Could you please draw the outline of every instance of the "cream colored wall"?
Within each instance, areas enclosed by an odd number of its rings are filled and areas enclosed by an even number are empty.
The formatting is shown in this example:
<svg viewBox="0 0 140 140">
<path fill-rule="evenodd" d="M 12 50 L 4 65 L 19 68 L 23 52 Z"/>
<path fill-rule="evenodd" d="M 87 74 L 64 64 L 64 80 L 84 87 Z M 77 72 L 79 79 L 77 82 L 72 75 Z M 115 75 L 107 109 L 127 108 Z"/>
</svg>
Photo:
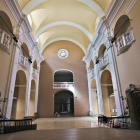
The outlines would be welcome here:
<svg viewBox="0 0 140 140">
<path fill-rule="evenodd" d="M 110 108 L 109 99 L 107 86 L 102 86 L 102 94 L 103 102 L 104 114 L 105 116 L 110 117 L 111 115 Z"/>
<path fill-rule="evenodd" d="M 93 115 L 95 115 L 99 114 L 98 105 L 98 98 L 94 99 L 92 99 L 93 112 Z"/>
<path fill-rule="evenodd" d="M 116 23 L 119 18 L 120 17 L 125 14 L 126 15 L 128 15 L 129 18 L 132 19 L 131 22 L 131 27 L 132 25 L 134 35 L 136 40 L 127 51 L 123 53 L 118 56 L 117 55 L 117 51 L 115 45 L 114 48 L 115 56 L 118 70 L 121 87 L 122 93 L 125 97 L 125 91 L 129 84 L 133 84 L 140 85 L 140 45 L 140 30 L 139 26 L 140 20 L 140 7 L 139 9 L 140 4 L 140 0 L 137 0 L 136 4 L 133 7 L 128 14 L 125 13 L 124 11 L 128 4 L 129 4 L 130 0 L 127 0 L 127 1 L 115 19 L 115 20 L 111 26 L 111 29 L 114 29 Z"/>
<path fill-rule="evenodd" d="M 24 87 L 20 87 L 19 90 L 18 98 L 17 103 L 16 117 L 16 119 L 23 119 L 25 115 L 25 98 L 26 88 Z"/>
<path fill-rule="evenodd" d="M 39 88 L 38 110 L 39 117 L 52 117 L 54 113 L 54 94 L 61 89 L 53 89 L 53 73 L 57 70 L 62 69 L 66 69 L 71 70 L 74 74 L 75 93 L 74 96 L 74 115 L 77 116 L 87 116 L 89 112 L 88 92 L 88 85 L 87 78 L 86 65 L 82 60 L 84 54 L 80 48 L 76 45 L 71 42 L 65 41 L 60 41 L 52 44 L 47 47 L 43 54 L 45 61 L 41 63 L 40 79 Z M 60 49 L 67 49 L 69 53 L 68 59 L 67 57 L 65 60 L 58 58 L 57 54 Z"/>
<path fill-rule="evenodd" d="M 0 46 L 0 86 L 1 96 L 3 99 L 6 95 L 6 90 L 8 82 L 9 73 L 11 60 L 13 51 L 13 43 L 12 43 L 10 51 L 10 54 L 9 54 L 2 49 L 1 48 Z M 4 11 L 9 17 L 11 21 L 13 27 L 14 26 L 16 25 L 13 19 L 13 18 L 5 6 L 2 0 L 0 0 L 0 5 L 1 3 L 0 10 L 0 11 Z M 1 104 L 1 108 L 3 108 L 3 104 Z"/>
<path fill-rule="evenodd" d="M 35 91 L 31 91 L 30 96 L 29 110 L 29 116 L 34 116 L 35 104 Z"/>
</svg>

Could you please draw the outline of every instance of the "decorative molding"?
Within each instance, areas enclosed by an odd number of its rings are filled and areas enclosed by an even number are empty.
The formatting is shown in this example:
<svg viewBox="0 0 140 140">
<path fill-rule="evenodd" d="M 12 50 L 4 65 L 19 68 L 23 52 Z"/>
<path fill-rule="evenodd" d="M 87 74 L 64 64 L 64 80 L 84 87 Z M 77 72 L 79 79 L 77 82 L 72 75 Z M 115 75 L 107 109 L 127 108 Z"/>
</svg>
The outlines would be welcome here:
<svg viewBox="0 0 140 140">
<path fill-rule="evenodd" d="M 25 40 L 28 45 L 26 46 L 28 46 L 30 51 L 35 47 L 35 56 L 38 61 L 38 62 L 42 63 L 40 62 L 44 61 L 44 59 L 40 52 L 40 49 L 38 43 L 37 44 L 32 33 L 32 30 L 29 22 L 26 15 L 24 15 L 21 9 L 17 0 L 3 0 L 3 1 L 11 14 L 13 17 L 17 25 L 17 30 L 20 26 L 20 30 L 22 31 L 22 36 L 23 36 Z"/>
<path fill-rule="evenodd" d="M 128 15 L 129 12 L 133 7 L 137 1 L 138 0 L 131 0 L 125 10 L 125 14 L 126 12 Z"/>
<path fill-rule="evenodd" d="M 85 56 L 83 59 L 84 62 L 85 60 L 85 62 L 89 60 L 90 57 L 91 59 L 91 55 L 96 48 L 100 46 L 99 45 L 102 39 L 104 38 L 105 34 L 107 35 L 109 34 L 110 26 L 114 20 L 116 16 L 126 1 L 127 0 L 112 0 L 112 1 L 104 17 L 102 17 L 96 29 L 96 32 L 94 38 L 90 44 L 89 44 L 86 55 Z M 90 48 L 94 47 L 93 48 L 93 49 Z"/>
</svg>

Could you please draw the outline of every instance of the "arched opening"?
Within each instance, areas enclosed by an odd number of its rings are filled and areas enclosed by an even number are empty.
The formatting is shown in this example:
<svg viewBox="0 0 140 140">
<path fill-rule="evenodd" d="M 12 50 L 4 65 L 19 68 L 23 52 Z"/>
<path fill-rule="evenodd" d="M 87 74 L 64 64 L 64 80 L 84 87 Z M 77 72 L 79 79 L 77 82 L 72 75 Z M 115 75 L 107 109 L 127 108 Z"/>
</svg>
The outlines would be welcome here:
<svg viewBox="0 0 140 140">
<path fill-rule="evenodd" d="M 103 43 L 100 47 L 99 52 L 98 50 L 98 55 L 99 59 L 103 58 L 105 56 L 106 48 L 104 44 Z"/>
<path fill-rule="evenodd" d="M 29 111 L 29 116 L 34 116 L 35 108 L 35 93 L 36 89 L 35 82 L 33 79 L 31 82 L 31 87 L 30 98 Z"/>
<path fill-rule="evenodd" d="M 2 11 L 0 11 L 0 15 L 4 20 L 7 24 L 11 31 L 13 32 L 13 29 L 11 21 L 6 13 Z M 4 31 L 10 35 L 11 35 L 10 31 L 9 30 L 0 17 L 0 29 L 4 30 Z"/>
<path fill-rule="evenodd" d="M 101 81 L 102 93 L 103 103 L 104 115 L 109 117 L 110 116 L 116 116 L 117 114 L 116 106 L 115 102 L 115 98 L 112 82 L 111 73 L 107 70 L 106 70 L 102 73 L 101 77 Z"/>
<path fill-rule="evenodd" d="M 90 62 L 90 70 L 94 69 L 94 64 L 92 60 Z"/>
<path fill-rule="evenodd" d="M 122 26 L 126 22 L 126 24 L 123 26 L 123 28 L 119 31 L 119 33 L 117 34 L 116 38 L 117 38 L 126 32 L 131 26 L 130 20 L 128 20 L 130 18 L 127 15 L 123 15 L 118 20 L 116 24 L 114 29 L 114 35 L 118 32 L 119 29 L 122 27 Z M 128 21 L 127 20 L 128 20 Z M 126 21 L 127 21 L 127 22 Z"/>
<path fill-rule="evenodd" d="M 21 48 L 21 52 L 20 52 L 24 57 L 28 58 L 29 56 L 29 50 L 26 44 L 24 43 L 23 43 Z M 23 48 L 24 48 L 24 49 L 23 50 Z"/>
<path fill-rule="evenodd" d="M 25 73 L 21 70 L 17 72 L 15 86 L 14 94 L 13 98 L 13 102 L 11 115 L 11 119 L 23 119 L 25 115 L 25 103 L 26 87 L 26 77 Z"/>
<path fill-rule="evenodd" d="M 12 24 L 8 16 L 5 12 L 1 11 L 0 10 L 0 15 L 2 18 L 3 19 L 0 18 L 0 48 L 1 48 L 7 52 L 8 53 L 10 53 L 10 47 L 12 43 L 11 32 L 8 30 L 11 29 L 9 30 L 13 31 Z M 7 27 L 3 21 L 4 20 L 5 21 L 9 28 L 9 29 L 7 28 Z"/>
<path fill-rule="evenodd" d="M 132 30 L 130 21 L 128 16 L 126 15 L 122 15 L 118 20 L 115 26 L 114 31 L 114 35 L 116 35 L 115 45 L 117 50 L 117 53 L 118 55 L 124 52 L 128 49 L 129 49 L 129 48 L 131 44 L 134 40 L 133 30 Z M 120 27 L 121 29 L 119 32 Z"/>
<path fill-rule="evenodd" d="M 54 113 L 58 112 L 61 116 L 66 116 L 64 117 L 69 116 L 73 116 L 74 114 L 74 96 L 72 92 L 67 90 L 60 90 L 62 91 L 58 91 L 54 96 Z"/>
<path fill-rule="evenodd" d="M 37 69 L 37 64 L 36 59 L 33 64 L 33 67 L 36 71 Z"/>
<path fill-rule="evenodd" d="M 99 114 L 98 105 L 98 99 L 97 92 L 96 81 L 94 78 L 91 82 L 91 88 L 92 100 L 93 114 L 94 115 L 95 115 Z"/>
<path fill-rule="evenodd" d="M 71 71 L 67 70 L 58 70 L 60 71 L 56 71 L 54 74 L 54 87 L 61 87 L 65 88 L 74 87 L 73 73 Z"/>
</svg>

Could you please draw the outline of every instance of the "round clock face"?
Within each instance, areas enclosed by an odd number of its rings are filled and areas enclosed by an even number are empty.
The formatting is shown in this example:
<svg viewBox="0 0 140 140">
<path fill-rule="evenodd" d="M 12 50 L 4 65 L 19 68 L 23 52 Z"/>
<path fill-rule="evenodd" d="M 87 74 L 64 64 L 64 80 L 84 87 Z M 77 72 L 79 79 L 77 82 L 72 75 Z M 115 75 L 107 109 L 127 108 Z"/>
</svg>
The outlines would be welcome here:
<svg viewBox="0 0 140 140">
<path fill-rule="evenodd" d="M 58 57 L 62 59 L 63 59 L 67 58 L 69 53 L 68 52 L 66 49 L 62 49 L 58 51 Z"/>
</svg>

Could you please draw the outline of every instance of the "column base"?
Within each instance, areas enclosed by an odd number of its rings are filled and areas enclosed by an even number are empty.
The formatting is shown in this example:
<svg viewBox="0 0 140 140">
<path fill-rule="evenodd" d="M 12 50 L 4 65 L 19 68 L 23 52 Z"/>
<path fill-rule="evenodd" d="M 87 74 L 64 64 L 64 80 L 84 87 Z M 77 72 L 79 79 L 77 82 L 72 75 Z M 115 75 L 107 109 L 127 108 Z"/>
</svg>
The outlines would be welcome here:
<svg viewBox="0 0 140 140">
<path fill-rule="evenodd" d="M 93 111 L 90 111 L 89 114 L 89 116 L 93 117 Z"/>
</svg>

